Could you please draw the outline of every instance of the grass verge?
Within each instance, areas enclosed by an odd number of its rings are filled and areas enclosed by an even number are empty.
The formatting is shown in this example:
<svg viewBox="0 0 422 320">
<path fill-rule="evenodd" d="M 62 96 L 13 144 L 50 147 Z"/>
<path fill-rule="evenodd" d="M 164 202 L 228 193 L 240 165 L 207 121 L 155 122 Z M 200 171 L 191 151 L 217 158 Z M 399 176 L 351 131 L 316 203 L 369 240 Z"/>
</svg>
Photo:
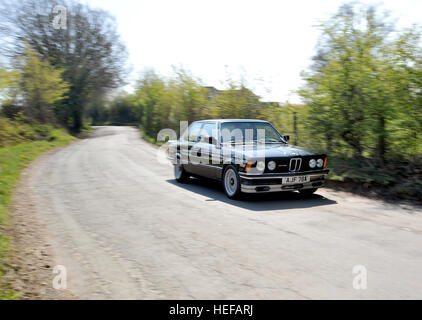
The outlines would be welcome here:
<svg viewBox="0 0 422 320">
<path fill-rule="evenodd" d="M 348 159 L 336 157 L 328 157 L 328 166 L 330 172 L 327 178 L 327 185 L 336 189 L 341 189 L 367 196 L 381 198 L 387 200 L 406 200 L 418 203 L 422 203 L 422 165 L 415 161 L 415 163 L 397 162 L 390 161 L 382 166 L 370 159 Z"/>
<path fill-rule="evenodd" d="M 140 131 L 143 139 L 152 144 L 157 146 L 161 146 L 167 142 L 165 141 L 158 141 L 154 138 L 146 134 L 144 128 L 143 130 L 142 126 L 139 126 L 138 128 Z"/>
<path fill-rule="evenodd" d="M 68 134 L 63 129 L 55 129 L 51 128 L 45 138 L 45 140 L 24 142 L 19 144 L 0 148 L 0 300 L 17 299 L 18 295 L 11 290 L 8 285 L 2 279 L 3 274 L 6 272 L 8 259 L 10 259 L 9 252 L 9 242 L 4 233 L 4 226 L 7 221 L 7 208 L 10 203 L 14 188 L 20 176 L 21 170 L 27 166 L 30 162 L 40 155 L 54 148 L 67 145 L 72 142 L 75 138 Z"/>
</svg>

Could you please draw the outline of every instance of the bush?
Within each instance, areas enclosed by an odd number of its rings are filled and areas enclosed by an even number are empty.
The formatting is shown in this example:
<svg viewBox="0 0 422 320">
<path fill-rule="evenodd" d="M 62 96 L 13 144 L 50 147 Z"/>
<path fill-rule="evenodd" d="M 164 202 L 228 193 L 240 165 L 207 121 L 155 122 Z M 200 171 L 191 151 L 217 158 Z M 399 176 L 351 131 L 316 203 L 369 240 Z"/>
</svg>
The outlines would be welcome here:
<svg viewBox="0 0 422 320">
<path fill-rule="evenodd" d="M 12 104 L 6 104 L 1 106 L 1 115 L 8 118 L 12 120 L 18 119 L 21 115 L 23 112 L 23 107 Z"/>
<path fill-rule="evenodd" d="M 25 142 L 41 140 L 47 140 L 49 141 L 54 140 L 54 127 L 47 125 L 26 123 L 24 119 L 21 116 L 18 121 L 13 121 L 0 116 L 0 148 L 3 147 L 13 146 L 14 145 Z"/>
</svg>

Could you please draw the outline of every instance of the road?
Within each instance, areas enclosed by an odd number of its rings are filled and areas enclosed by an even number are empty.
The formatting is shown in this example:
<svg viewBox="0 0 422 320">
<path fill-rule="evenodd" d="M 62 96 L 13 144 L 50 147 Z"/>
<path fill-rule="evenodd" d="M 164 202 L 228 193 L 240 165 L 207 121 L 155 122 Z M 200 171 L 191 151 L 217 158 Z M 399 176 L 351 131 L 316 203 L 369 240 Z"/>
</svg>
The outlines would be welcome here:
<svg viewBox="0 0 422 320">
<path fill-rule="evenodd" d="M 66 267 L 68 288 L 82 299 L 346 299 L 397 299 L 422 298 L 422 212 L 420 208 L 394 205 L 328 189 L 318 190 L 316 195 L 307 199 L 294 192 L 254 196 L 246 201 L 234 201 L 227 199 L 219 184 L 195 179 L 189 184 L 177 184 L 173 179 L 172 168 L 169 163 L 161 164 L 157 162 L 157 148 L 142 140 L 137 130 L 129 127 L 98 127 L 92 136 L 50 154 L 41 161 L 30 183 L 36 199 L 36 210 L 47 227 L 58 262 Z M 352 271 L 355 266 L 365 266 L 367 288 L 358 290 L 352 285 L 356 276 L 363 278 L 362 268 L 356 275 Z"/>
</svg>

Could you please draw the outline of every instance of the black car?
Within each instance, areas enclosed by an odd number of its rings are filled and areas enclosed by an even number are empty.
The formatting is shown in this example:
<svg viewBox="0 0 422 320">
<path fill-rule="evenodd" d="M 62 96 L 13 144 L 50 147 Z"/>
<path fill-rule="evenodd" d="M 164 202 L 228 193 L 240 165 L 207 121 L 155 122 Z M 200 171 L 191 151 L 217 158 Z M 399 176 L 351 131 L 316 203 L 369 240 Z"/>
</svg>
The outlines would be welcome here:
<svg viewBox="0 0 422 320">
<path fill-rule="evenodd" d="M 193 122 L 178 141 L 169 141 L 168 158 L 173 162 L 175 178 L 179 182 L 187 182 L 191 176 L 211 178 L 222 182 L 226 195 L 230 198 L 236 198 L 242 193 L 259 193 L 296 190 L 306 195 L 310 195 L 323 185 L 329 170 L 326 169 L 327 158 L 325 154 L 294 146 L 288 144 L 289 136 L 281 135 L 268 121 L 243 119 L 218 119 Z"/>
</svg>

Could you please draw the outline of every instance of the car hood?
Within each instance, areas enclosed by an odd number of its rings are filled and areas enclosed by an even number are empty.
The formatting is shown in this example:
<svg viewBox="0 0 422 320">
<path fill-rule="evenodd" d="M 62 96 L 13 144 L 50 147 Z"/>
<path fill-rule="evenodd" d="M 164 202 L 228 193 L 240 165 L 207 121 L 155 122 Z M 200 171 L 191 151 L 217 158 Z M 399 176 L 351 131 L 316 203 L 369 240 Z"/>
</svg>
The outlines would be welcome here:
<svg viewBox="0 0 422 320">
<path fill-rule="evenodd" d="M 283 144 L 267 144 L 258 146 L 257 145 L 251 146 L 240 146 L 232 147 L 238 154 L 241 153 L 247 158 L 255 158 L 259 157 L 272 158 L 285 157 L 302 156 L 319 155 L 320 153 L 309 149 L 291 145 Z"/>
</svg>

